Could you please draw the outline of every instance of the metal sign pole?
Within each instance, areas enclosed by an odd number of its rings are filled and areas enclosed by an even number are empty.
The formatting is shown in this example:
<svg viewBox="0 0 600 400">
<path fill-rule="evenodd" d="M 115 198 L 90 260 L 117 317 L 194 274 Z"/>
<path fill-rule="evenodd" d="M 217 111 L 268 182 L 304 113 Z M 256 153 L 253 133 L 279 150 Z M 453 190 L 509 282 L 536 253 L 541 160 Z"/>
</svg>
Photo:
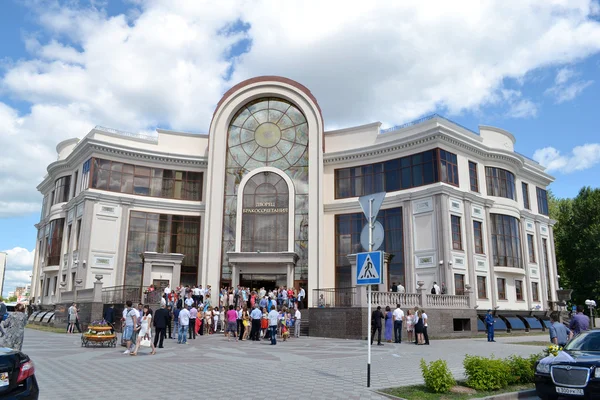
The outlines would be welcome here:
<svg viewBox="0 0 600 400">
<path fill-rule="evenodd" d="M 367 376 L 367 387 L 370 387 L 371 369 L 371 344 L 372 326 L 371 315 L 372 311 L 371 298 L 372 295 L 371 290 L 371 285 L 368 285 L 367 291 L 368 309 L 368 338 L 367 336 L 368 344 L 368 353 Z M 373 219 L 372 215 L 373 197 L 369 201 L 369 216 L 368 220 L 369 226 L 369 252 L 371 252 L 373 245 Z"/>
</svg>

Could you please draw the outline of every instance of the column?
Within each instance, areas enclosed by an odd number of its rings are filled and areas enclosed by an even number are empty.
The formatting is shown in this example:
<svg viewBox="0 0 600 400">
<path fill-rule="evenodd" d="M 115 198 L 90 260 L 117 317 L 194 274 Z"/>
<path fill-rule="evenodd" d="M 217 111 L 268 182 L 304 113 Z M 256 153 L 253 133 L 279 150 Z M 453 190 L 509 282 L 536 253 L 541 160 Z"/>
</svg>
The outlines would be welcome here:
<svg viewBox="0 0 600 400">
<path fill-rule="evenodd" d="M 414 243 L 413 214 L 411 201 L 404 201 L 402 207 L 403 220 L 404 258 L 404 272 L 405 280 L 404 285 L 407 293 L 413 293 L 417 287 L 416 282 L 415 257 L 414 254 Z"/>
<path fill-rule="evenodd" d="M 489 283 L 491 291 L 492 308 L 495 310 L 497 306 L 497 284 L 495 275 L 494 270 L 493 255 L 492 236 L 491 225 L 490 206 L 486 205 L 485 208 L 486 219 L 484 223 L 486 231 L 488 255 L 487 256 L 488 260 L 489 278 L 490 282 Z"/>
<path fill-rule="evenodd" d="M 113 268 L 114 273 L 114 277 L 113 281 L 115 286 L 124 285 L 125 283 L 125 270 L 127 246 L 127 241 L 129 221 L 129 211 L 131 207 L 131 203 L 125 199 L 120 199 L 121 207 L 121 215 L 118 250 L 117 255 L 115 258 L 115 264 Z"/>
<path fill-rule="evenodd" d="M 546 274 L 545 258 L 544 249 L 540 232 L 540 225 L 541 225 L 539 221 L 535 221 L 535 233 L 536 241 L 539 251 L 538 250 L 539 258 L 539 272 L 540 278 L 541 302 L 544 310 L 549 310 L 550 308 L 548 301 L 552 301 L 548 297 L 549 278 Z"/>
<path fill-rule="evenodd" d="M 295 264 L 293 263 L 288 263 L 287 266 L 287 287 L 290 288 L 294 287 Z"/>
<path fill-rule="evenodd" d="M 448 207 L 449 195 L 443 194 L 438 197 L 438 201 L 441 203 L 439 207 L 440 212 L 438 213 L 441 223 L 438 225 L 441 226 L 441 238 L 440 247 L 443 255 L 440 259 L 444 261 L 440 277 L 440 281 L 445 282 L 449 294 L 455 293 L 454 282 L 452 278 L 450 261 L 452 261 L 452 257 L 450 249 L 451 247 L 451 240 L 449 220 L 450 216 Z M 437 283 L 441 286 L 440 282 Z"/>
<path fill-rule="evenodd" d="M 551 262 L 550 270 L 553 274 L 551 281 L 553 287 L 552 294 L 552 301 L 558 301 L 557 295 L 557 291 L 560 287 L 560 285 L 557 278 L 558 274 L 556 258 L 554 236 L 553 232 L 553 228 L 549 223 L 548 228 L 549 232 L 548 243 L 548 261 Z"/>
<path fill-rule="evenodd" d="M 529 256 L 527 236 L 526 223 L 521 218 L 520 224 L 521 246 L 521 250 L 523 263 L 523 267 L 525 271 L 525 285 L 527 305 L 528 310 L 531 310 L 533 301 L 531 289 L 531 284 L 529 262 Z"/>
<path fill-rule="evenodd" d="M 232 287 L 236 289 L 239 284 L 239 272 L 237 263 L 230 263 L 231 269 L 231 277 Z"/>
<path fill-rule="evenodd" d="M 356 287 L 356 296 L 355 301 L 358 306 L 367 307 L 367 289 L 365 285 L 358 286 L 356 281 L 357 271 L 357 258 L 356 254 L 351 254 L 347 256 L 347 257 L 351 265 L 351 287 Z"/>
<path fill-rule="evenodd" d="M 390 282 L 388 277 L 389 265 L 392 258 L 391 254 L 384 252 L 383 255 L 383 262 L 382 269 L 383 279 L 382 284 L 378 285 L 378 291 L 383 292 L 389 292 L 391 287 L 391 282 Z"/>
<path fill-rule="evenodd" d="M 468 267 L 468 283 L 473 289 L 477 283 L 476 278 L 475 269 L 476 263 L 474 257 L 474 238 L 471 201 L 467 200 L 464 200 L 464 209 L 466 233 L 466 252 Z M 476 304 L 475 301 L 477 288 L 469 291 L 469 296 L 471 304 Z"/>
</svg>

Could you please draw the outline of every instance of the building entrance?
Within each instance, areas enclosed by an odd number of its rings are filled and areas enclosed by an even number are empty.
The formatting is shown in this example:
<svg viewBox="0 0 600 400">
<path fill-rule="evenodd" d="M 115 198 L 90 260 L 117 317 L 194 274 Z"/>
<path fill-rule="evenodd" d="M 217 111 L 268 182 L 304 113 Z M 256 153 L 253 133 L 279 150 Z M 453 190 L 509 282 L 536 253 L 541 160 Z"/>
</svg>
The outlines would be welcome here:
<svg viewBox="0 0 600 400">
<path fill-rule="evenodd" d="M 258 290 L 263 287 L 264 287 L 266 291 L 272 290 L 279 287 L 287 285 L 287 274 L 240 274 L 239 284 L 243 287 L 248 287 L 252 290 Z"/>
</svg>

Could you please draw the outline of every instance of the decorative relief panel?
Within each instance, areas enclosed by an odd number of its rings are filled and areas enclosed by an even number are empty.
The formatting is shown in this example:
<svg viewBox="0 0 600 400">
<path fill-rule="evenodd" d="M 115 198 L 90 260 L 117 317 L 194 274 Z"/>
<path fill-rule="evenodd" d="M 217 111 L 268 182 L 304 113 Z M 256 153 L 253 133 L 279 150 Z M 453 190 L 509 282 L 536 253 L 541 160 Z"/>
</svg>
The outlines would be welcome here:
<svg viewBox="0 0 600 400">
<path fill-rule="evenodd" d="M 82 216 L 83 215 L 84 207 L 84 203 L 82 203 L 77 206 L 76 217 L 78 218 Z"/>
<path fill-rule="evenodd" d="M 94 256 L 94 262 L 93 266 L 96 268 L 112 268 L 113 264 L 113 257 L 111 256 Z"/>
<path fill-rule="evenodd" d="M 422 213 L 429 212 L 433 211 L 433 199 L 431 198 L 426 198 L 428 199 L 417 200 L 413 201 L 412 207 L 413 209 L 413 214 L 417 214 Z"/>
<path fill-rule="evenodd" d="M 485 214 L 483 208 L 478 206 L 472 206 L 472 217 L 476 219 L 484 219 Z"/>
<path fill-rule="evenodd" d="M 449 208 L 451 212 L 462 214 L 463 205 L 461 200 L 450 198 L 449 201 Z"/>
<path fill-rule="evenodd" d="M 465 269 L 466 267 L 466 262 L 464 257 L 453 256 L 453 265 L 455 269 Z"/>
<path fill-rule="evenodd" d="M 67 215 L 67 222 L 71 223 L 74 217 L 75 210 L 74 208 L 70 210 L 69 211 Z"/>
<path fill-rule="evenodd" d="M 434 254 L 428 254 L 424 255 L 416 256 L 416 264 L 417 268 L 426 268 L 433 267 L 435 264 L 435 259 Z"/>
<path fill-rule="evenodd" d="M 546 225 L 540 225 L 540 234 L 543 235 L 548 236 L 549 232 L 548 234 L 548 226 Z"/>
<path fill-rule="evenodd" d="M 537 278 L 539 277 L 539 273 L 538 268 L 530 268 L 530 276 L 533 277 Z"/>
<path fill-rule="evenodd" d="M 478 271 L 483 271 L 487 272 L 488 268 L 487 269 L 487 264 L 486 260 L 478 259 L 477 258 L 475 262 L 476 264 L 475 269 Z"/>
<path fill-rule="evenodd" d="M 527 231 L 534 232 L 535 230 L 534 222 L 530 220 L 525 220 L 525 227 Z"/>
</svg>

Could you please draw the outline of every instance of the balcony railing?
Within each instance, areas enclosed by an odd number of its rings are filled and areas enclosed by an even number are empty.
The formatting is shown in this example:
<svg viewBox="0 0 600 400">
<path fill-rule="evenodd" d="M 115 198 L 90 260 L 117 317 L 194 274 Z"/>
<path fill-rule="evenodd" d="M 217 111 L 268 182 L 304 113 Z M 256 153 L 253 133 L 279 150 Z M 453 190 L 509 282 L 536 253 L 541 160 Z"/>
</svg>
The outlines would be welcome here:
<svg viewBox="0 0 600 400">
<path fill-rule="evenodd" d="M 382 292 L 372 292 L 371 305 L 389 306 L 394 307 L 399 304 L 403 307 L 411 307 L 420 306 L 420 295 L 415 293 Z"/>
<path fill-rule="evenodd" d="M 120 286 L 107 287 L 102 289 L 102 300 L 104 304 L 123 304 L 129 300 L 135 303 L 139 303 L 142 299 L 141 292 L 141 288 L 138 286 L 131 286 L 124 285 Z"/>
<path fill-rule="evenodd" d="M 317 307 L 321 308 L 328 307 L 349 307 L 360 306 L 359 291 L 354 287 L 347 288 L 336 288 L 314 289 L 313 292 L 313 307 Z"/>
<path fill-rule="evenodd" d="M 469 297 L 465 295 L 446 295 L 426 294 L 426 308 L 450 308 L 454 309 L 459 308 L 469 308 Z"/>
</svg>

